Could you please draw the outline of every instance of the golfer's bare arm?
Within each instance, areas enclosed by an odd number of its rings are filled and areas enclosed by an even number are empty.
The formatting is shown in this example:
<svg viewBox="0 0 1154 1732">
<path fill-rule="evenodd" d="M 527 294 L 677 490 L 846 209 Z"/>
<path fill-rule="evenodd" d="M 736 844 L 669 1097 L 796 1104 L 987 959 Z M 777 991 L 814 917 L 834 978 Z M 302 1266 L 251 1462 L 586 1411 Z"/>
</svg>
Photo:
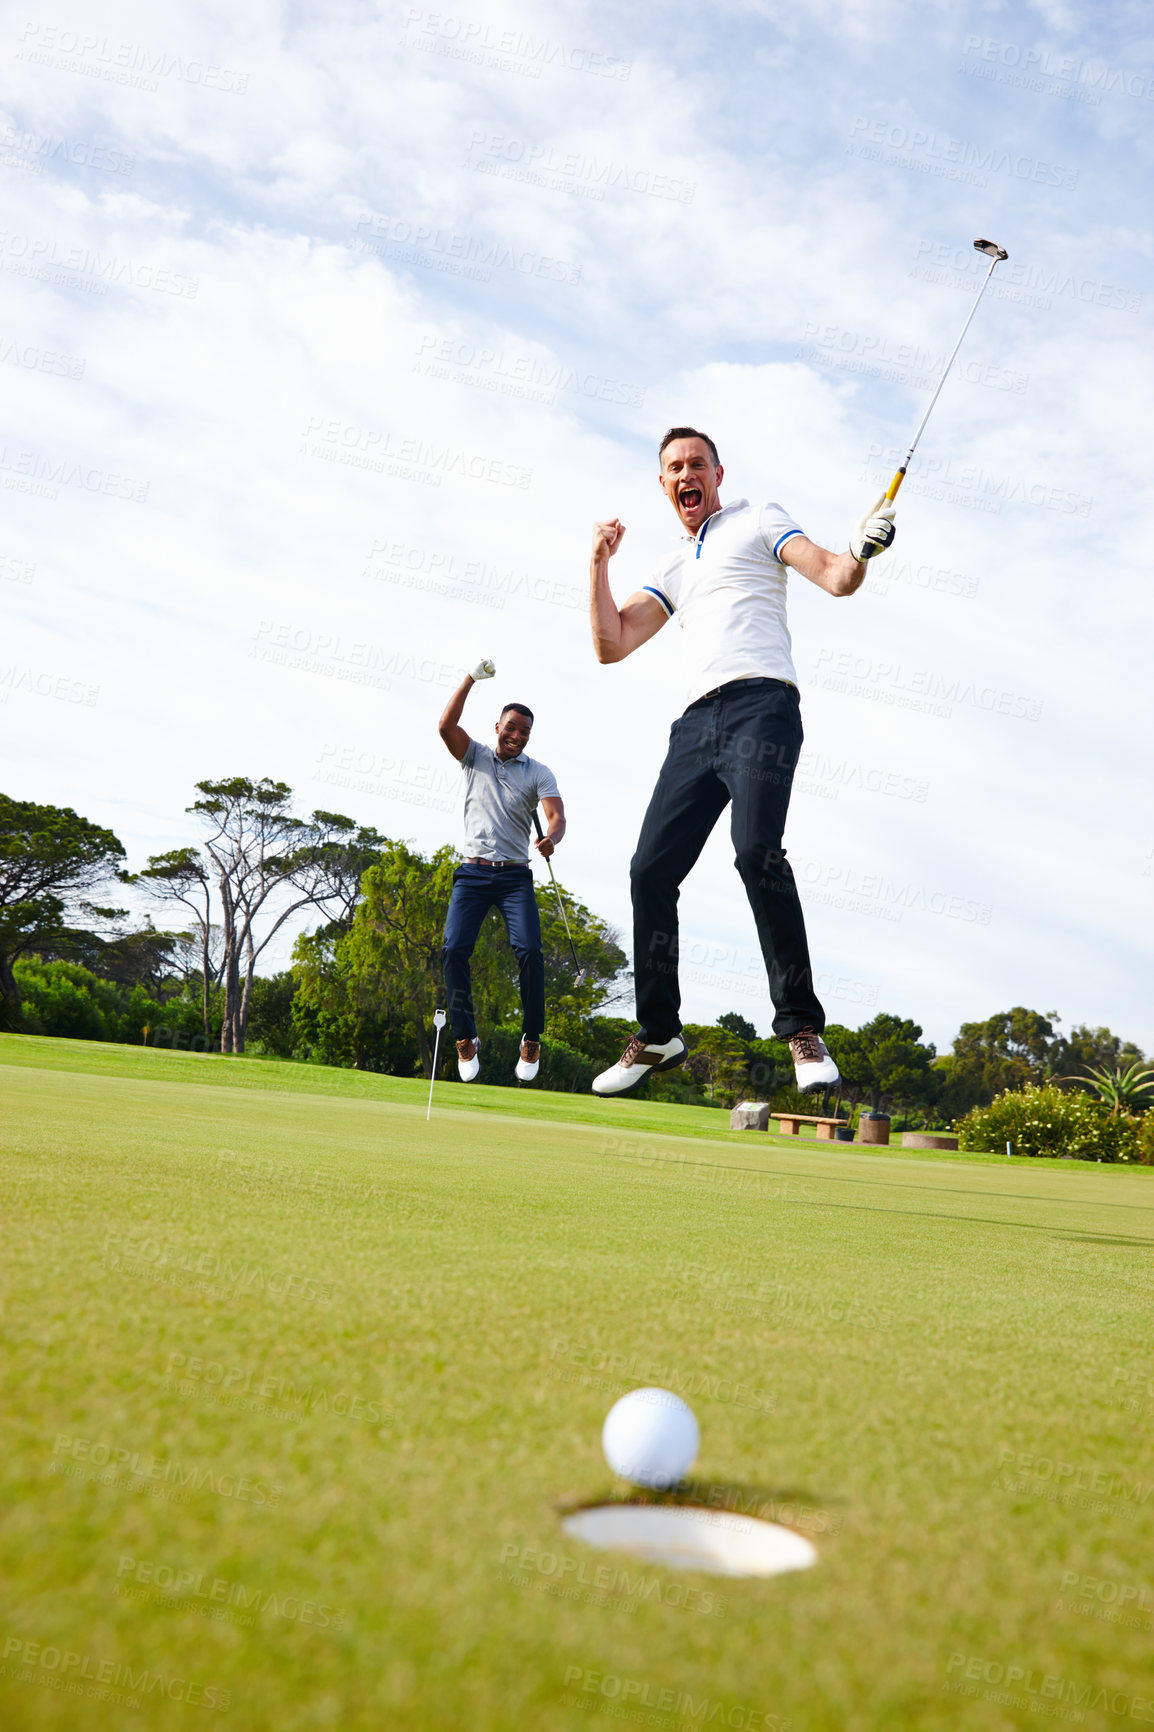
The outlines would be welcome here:
<svg viewBox="0 0 1154 1732">
<path fill-rule="evenodd" d="M 862 585 L 866 572 L 866 563 L 854 559 L 849 552 L 835 555 L 813 543 L 803 535 L 793 535 L 782 548 L 780 558 L 782 563 L 795 569 L 803 576 L 834 597 L 850 596 Z"/>
<path fill-rule="evenodd" d="M 541 805 L 547 821 L 545 835 L 533 844 L 542 857 L 547 859 L 553 853 L 556 846 L 564 836 L 567 827 L 563 803 L 560 797 L 546 797 L 542 796 Z"/>
<path fill-rule="evenodd" d="M 442 740 L 455 759 L 462 761 L 470 742 L 470 736 L 459 724 L 465 702 L 469 692 L 475 683 L 471 675 L 466 675 L 451 697 L 439 721 L 438 730 Z"/>
<path fill-rule="evenodd" d="M 617 607 L 609 587 L 608 562 L 620 546 L 626 527 L 617 519 L 595 524 L 590 569 L 590 615 L 594 650 L 598 661 L 604 664 L 620 661 L 655 635 L 667 621 L 667 613 L 655 597 L 644 592 L 634 592 L 621 608 Z"/>
</svg>

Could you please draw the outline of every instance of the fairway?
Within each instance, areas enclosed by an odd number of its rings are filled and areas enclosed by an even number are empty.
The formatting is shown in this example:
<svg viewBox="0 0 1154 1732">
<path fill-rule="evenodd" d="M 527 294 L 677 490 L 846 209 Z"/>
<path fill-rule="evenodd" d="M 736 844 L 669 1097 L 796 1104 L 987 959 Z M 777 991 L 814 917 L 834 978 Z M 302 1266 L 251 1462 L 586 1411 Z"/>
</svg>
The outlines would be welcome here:
<svg viewBox="0 0 1154 1732">
<path fill-rule="evenodd" d="M 2 1725 L 6 1728 L 169 1728 L 221 1723 L 252 1732 L 561 1729 L 614 1726 L 866 1729 L 1154 1723 L 1148 1652 L 1154 1619 L 1154 1340 L 1154 1172 L 1066 1163 L 924 1158 L 729 1132 L 724 1113 L 522 1091 L 440 1089 L 429 1125 L 420 1081 L 0 1036 L 0 1088 L 6 1206 Z M 616 1491 L 599 1449 L 600 1424 L 617 1396 L 649 1382 L 679 1391 L 700 1420 L 702 1453 L 682 1500 L 767 1516 L 813 1540 L 816 1568 L 760 1582 L 675 1572 L 587 1549 L 561 1532 L 561 1515 Z"/>
</svg>

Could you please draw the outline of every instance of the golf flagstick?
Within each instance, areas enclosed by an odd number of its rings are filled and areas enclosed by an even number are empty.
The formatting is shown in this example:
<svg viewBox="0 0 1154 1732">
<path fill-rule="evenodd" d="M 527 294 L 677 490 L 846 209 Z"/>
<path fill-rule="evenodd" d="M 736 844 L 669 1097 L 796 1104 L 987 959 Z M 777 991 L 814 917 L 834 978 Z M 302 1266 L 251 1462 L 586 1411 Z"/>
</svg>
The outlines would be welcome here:
<svg viewBox="0 0 1154 1732">
<path fill-rule="evenodd" d="M 544 857 L 564 924 L 576 972 L 573 984 L 575 989 L 583 983 L 587 970 L 580 965 L 572 937 L 565 909 L 549 858 Z M 533 811 L 533 821 L 539 841 L 545 838 L 536 806 Z"/>
<path fill-rule="evenodd" d="M 434 1012 L 435 1042 L 434 1056 L 431 1073 L 429 1097 L 427 1113 L 427 1123 L 430 1120 L 434 1086 L 438 1059 L 440 1033 L 446 1022 L 446 1012 L 438 1007 Z"/>
<path fill-rule="evenodd" d="M 910 461 L 947 378 L 960 347 L 995 268 L 998 263 L 1008 258 L 1007 251 L 989 240 L 977 239 L 973 243 L 976 250 L 990 257 L 991 263 L 953 350 L 950 355 L 934 392 L 903 460 L 883 498 L 884 502 L 893 502 L 904 479 Z"/>
</svg>

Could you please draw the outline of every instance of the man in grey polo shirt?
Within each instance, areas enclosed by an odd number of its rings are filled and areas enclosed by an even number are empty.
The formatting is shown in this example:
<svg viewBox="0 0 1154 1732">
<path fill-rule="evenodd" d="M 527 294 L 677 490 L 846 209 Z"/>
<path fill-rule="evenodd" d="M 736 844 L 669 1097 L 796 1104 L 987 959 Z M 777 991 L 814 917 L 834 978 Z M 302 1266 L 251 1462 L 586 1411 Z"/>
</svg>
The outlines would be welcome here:
<svg viewBox="0 0 1154 1732">
<path fill-rule="evenodd" d="M 471 686 L 494 675 L 494 663 L 483 659 L 454 692 L 439 721 L 439 736 L 466 772 L 465 857 L 455 871 L 442 951 L 449 1014 L 457 1047 L 460 1079 L 474 1081 L 480 1071 L 479 1046 L 471 988 L 470 961 L 483 920 L 491 906 L 499 907 L 517 960 L 524 1029 L 514 1075 L 521 1081 L 532 1081 L 538 1072 L 545 1011 L 544 968 L 539 920 L 528 853 L 532 815 L 540 802 L 547 820 L 546 834 L 532 845 L 547 860 L 567 829 L 563 805 L 552 771 L 524 753 L 533 723 L 533 713 L 520 703 L 505 704 L 496 725 L 493 747 L 472 739 L 459 723 Z"/>
<path fill-rule="evenodd" d="M 856 526 L 847 553 L 835 554 L 812 543 L 778 503 L 720 502 L 723 471 L 713 440 L 693 427 L 675 427 L 665 433 L 660 449 L 660 483 L 681 524 L 682 538 L 645 584 L 618 609 L 608 584 L 609 561 L 620 549 L 625 527 L 617 518 L 595 525 L 591 565 L 591 620 L 595 654 L 602 664 L 622 661 L 675 616 L 683 629 L 688 677 L 687 707 L 671 729 L 668 753 L 648 808 L 631 867 L 634 920 L 635 996 L 640 1027 L 617 1063 L 594 1079 L 593 1091 L 605 1095 L 631 1094 L 654 1074 L 684 1063 L 687 1049 L 681 1034 L 677 910 L 679 889 L 726 805 L 730 805 L 735 862 L 753 912 L 775 1011 L 773 1032 L 790 1045 L 798 1087 L 807 1091 L 838 1082 L 838 1069 L 821 1038 L 826 1019 L 814 987 L 801 904 L 782 841 L 792 781 L 803 737 L 786 611 L 788 567 L 834 597 L 850 596 L 862 585 L 866 562 L 894 539 L 893 508 L 880 499 Z"/>
</svg>

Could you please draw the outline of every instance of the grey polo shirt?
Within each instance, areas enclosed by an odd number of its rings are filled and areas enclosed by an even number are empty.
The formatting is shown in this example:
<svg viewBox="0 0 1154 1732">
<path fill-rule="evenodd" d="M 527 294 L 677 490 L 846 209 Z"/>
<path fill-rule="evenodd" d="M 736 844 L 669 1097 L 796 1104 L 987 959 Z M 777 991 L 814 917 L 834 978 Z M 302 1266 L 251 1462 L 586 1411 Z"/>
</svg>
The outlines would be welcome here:
<svg viewBox="0 0 1154 1732">
<path fill-rule="evenodd" d="M 471 738 L 461 763 L 466 778 L 464 855 L 488 860 L 527 861 L 533 810 L 543 797 L 560 798 L 555 776 L 545 765 L 523 754 L 503 762 L 491 747 Z"/>
</svg>

